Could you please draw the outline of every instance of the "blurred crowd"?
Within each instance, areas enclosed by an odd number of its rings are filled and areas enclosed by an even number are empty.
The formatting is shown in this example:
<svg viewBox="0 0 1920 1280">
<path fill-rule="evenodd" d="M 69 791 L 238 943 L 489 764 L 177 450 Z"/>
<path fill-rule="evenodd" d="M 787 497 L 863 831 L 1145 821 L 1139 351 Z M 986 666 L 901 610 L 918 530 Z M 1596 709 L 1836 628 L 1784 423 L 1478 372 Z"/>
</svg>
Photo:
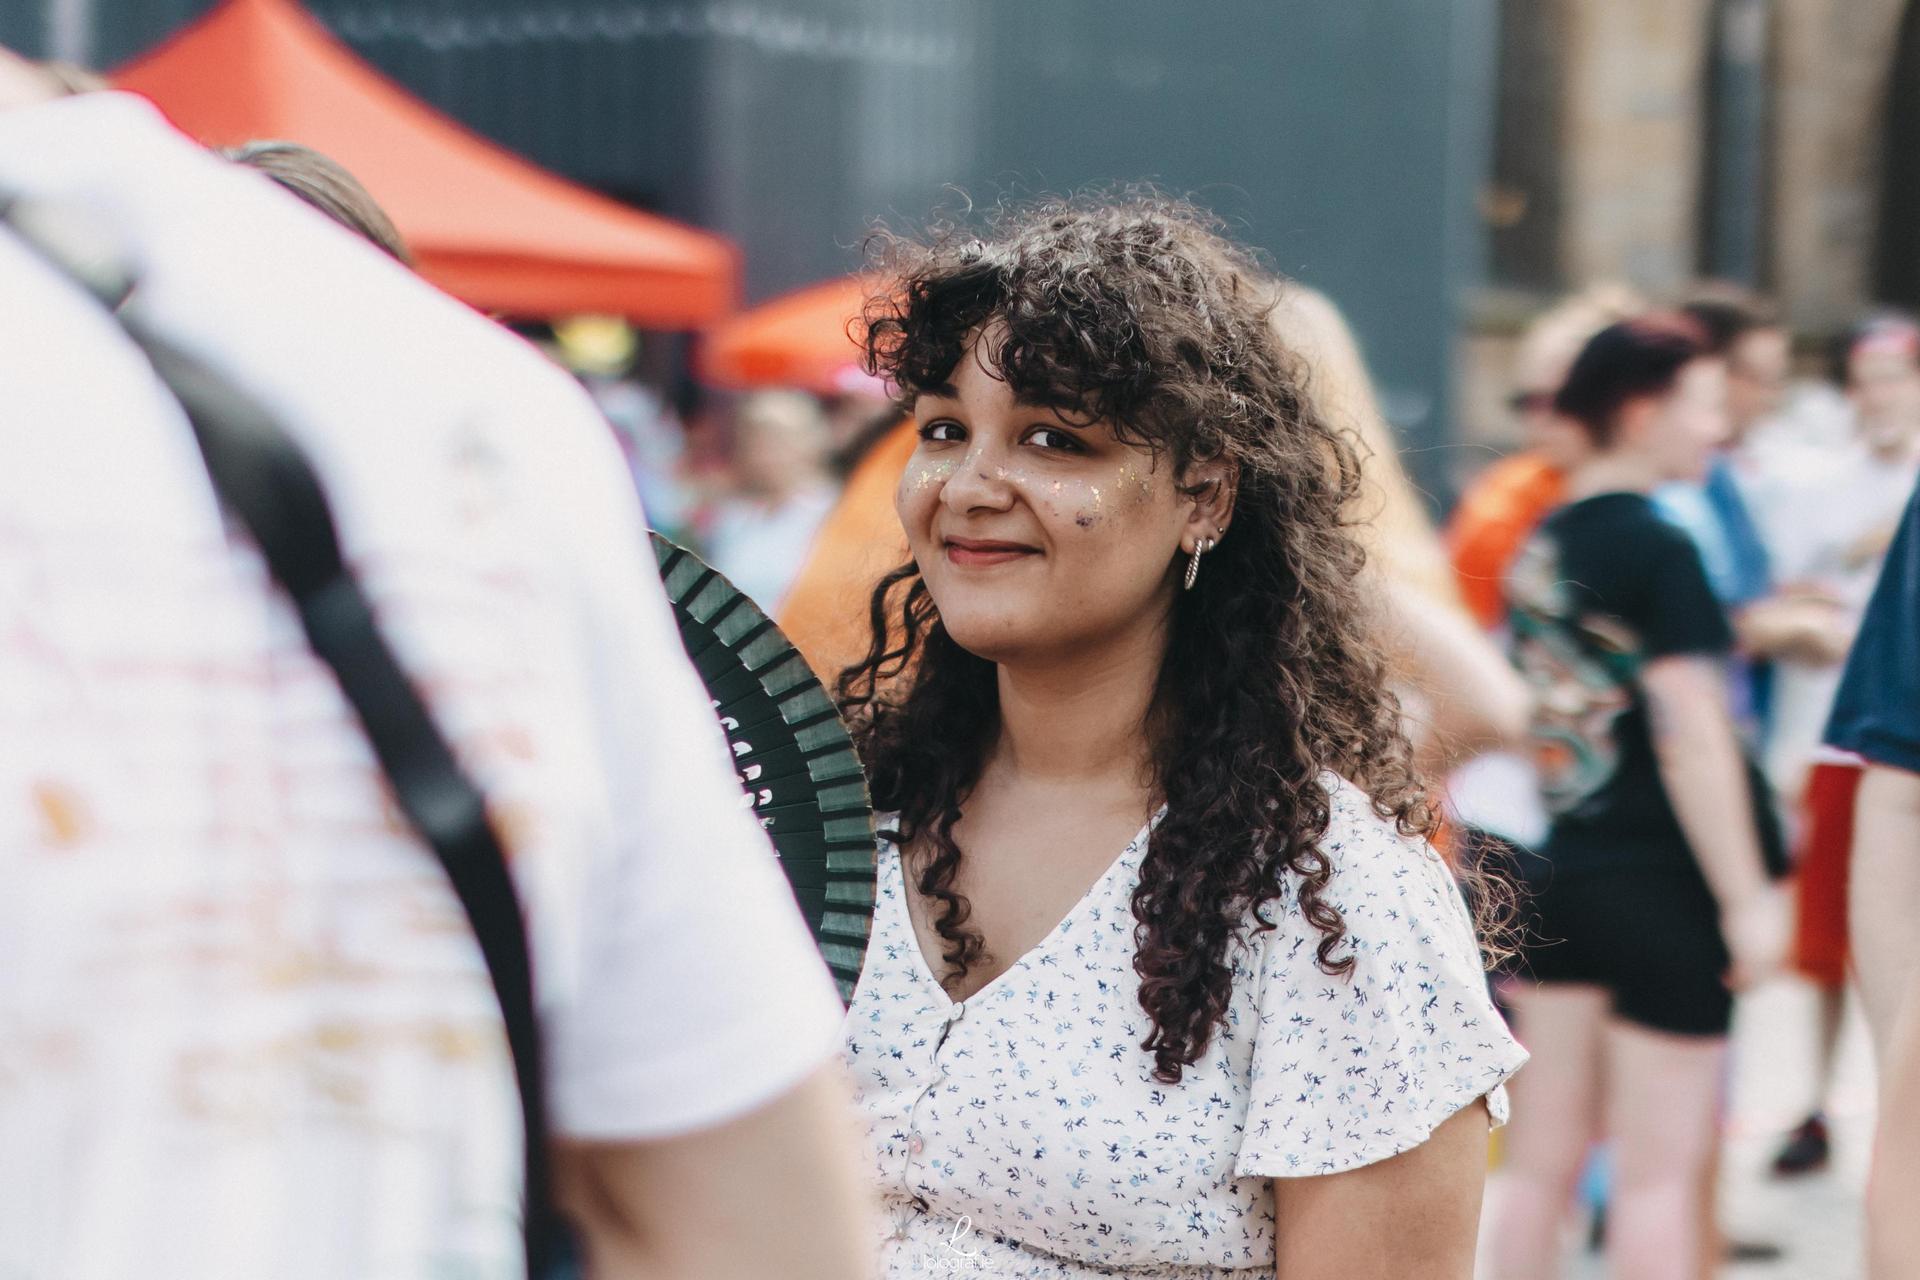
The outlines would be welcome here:
<svg viewBox="0 0 1920 1280">
<path fill-rule="evenodd" d="M 1660 301 L 1602 283 L 1544 307 L 1515 345 L 1510 400 L 1519 446 L 1474 476 L 1450 512 L 1434 521 L 1402 469 L 1356 342 L 1331 301 L 1305 288 L 1261 282 L 1275 291 L 1268 336 L 1312 371 L 1313 410 L 1357 438 L 1366 460 L 1349 515 L 1368 554 L 1369 628 L 1386 655 L 1421 772 L 1445 780 L 1447 851 L 1459 866 L 1518 889 L 1496 989 L 1533 1061 L 1520 1075 L 1482 1262 L 1496 1280 L 1552 1276 L 1582 1180 L 1604 1185 L 1605 1237 L 1622 1276 L 1666 1276 L 1684 1254 L 1707 1275 L 1729 1248 L 1712 1223 L 1733 1014 L 1738 997 L 1789 969 L 1817 987 L 1821 1073 L 1772 1163 L 1783 1178 L 1826 1168 L 1833 1144 L 1823 1107 L 1850 989 L 1856 984 L 1883 1058 L 1911 1054 L 1911 903 L 1895 892 L 1880 916 L 1861 907 L 1882 869 L 1862 864 L 1854 820 L 1879 726 L 1919 716 L 1884 672 L 1920 654 L 1859 642 L 1874 615 L 1911 607 L 1887 586 L 1886 562 L 1911 540 L 1920 475 L 1920 319 L 1877 308 L 1819 350 L 1800 342 L 1774 301 L 1723 283 Z M 497 328 L 400 277 L 406 246 L 353 178 L 304 148 L 262 143 L 208 158 L 123 101 L 66 116 L 40 103 L 33 128 L 157 158 L 150 187 L 153 273 L 127 314 L 136 338 L 143 311 L 251 336 L 233 365 L 273 370 L 271 307 L 328 268 L 447 340 L 421 431 L 459 500 L 425 506 L 391 483 L 388 448 L 334 386 L 261 383 L 337 469 L 365 484 L 364 518 L 397 564 L 474 562 L 435 579 L 475 620 L 443 632 L 408 619 L 406 572 L 394 569 L 396 612 L 437 686 L 492 691 L 474 731 L 509 803 L 525 790 L 528 839 L 561 843 L 613 831 L 632 865 L 582 859 L 579 880 L 539 884 L 533 947 L 576 987 L 557 999 L 557 1114 L 584 1141 L 560 1163 L 591 1251 L 707 1249 L 724 1236 L 749 1260 L 807 1240 L 809 1276 L 848 1267 L 863 1237 L 836 1076 L 814 1069 L 840 1036 L 838 1015 L 774 876 L 739 870 L 763 850 L 753 822 L 717 823 L 712 858 L 751 889 L 738 902 L 678 876 L 667 855 L 708 839 L 672 815 L 734 808 L 730 772 L 703 757 L 712 726 L 675 734 L 707 711 L 653 598 L 607 584 L 644 576 L 630 497 L 597 487 L 609 423 L 649 526 L 697 552 L 784 627 L 827 677 L 858 659 L 867 585 L 905 553 L 892 499 L 917 438 L 878 385 L 824 394 L 790 387 L 681 397 L 624 324 L 583 318 L 536 335 L 578 384 L 516 364 Z M 215 286 L 170 265 L 205 260 L 177 211 L 229 199 L 259 222 L 232 252 L 287 273 Z M 348 367 L 413 394 L 377 338 L 303 316 L 311 371 Z M 548 720 L 565 720 L 606 752 L 573 777 L 521 776 Z M 349 251 L 231 176 L 231 166 L 254 169 L 384 251 Z M 213 629 L 178 624 L 165 679 L 231 675 Z M 71 330 L 109 349 L 124 337 L 22 251 L 9 268 L 69 306 Z M 593 1133 L 697 1133 L 763 1107 L 704 1150 L 660 1144 L 642 1160 L 591 1145 Z M 138 452 L 137 415 L 99 412 L 98 456 L 120 458 L 120 485 L 167 459 Z M 707 1192 L 749 1166 L 768 1220 L 734 1239 Z M 66 196 L 94 184 L 19 146 L 0 149 L 0 176 Z M 444 1092 L 419 1070 L 408 1099 L 456 1133 L 485 1073 Z M 48 849 L 86 828 L 78 801 L 36 791 Z M 630 1009 L 711 1032 L 668 1050 L 627 1027 Z M 550 458 L 505 418 L 516 403 L 567 423 Z M 73 729 L 55 696 L 12 694 L 50 737 Z M 73 751 L 86 770 L 129 746 L 102 727 Z M 308 659 L 278 616 L 261 642 L 280 666 Z M 354 804 L 379 809 L 372 766 L 349 751 Z M 669 1245 L 642 1245 L 620 1207 L 643 1202 Z M 23 689 L 63 679 L 38 649 L 19 660 Z M 578 831 L 539 807 L 547 794 L 586 798 Z M 445 960 L 443 919 L 421 928 L 421 972 Z M 283 785 L 234 765 L 224 797 Z M 508 1144 L 489 1129 L 476 1158 L 497 1173 Z M 198 509 L 175 523 L 207 543 L 216 517 Z M 246 815 L 208 827 L 244 849 Z M 670 975 L 641 993 L 617 981 L 627 971 Z M 114 385 L 130 402 L 153 381 L 137 370 Z M 587 535 L 549 540 L 548 520 L 576 520 Z M 578 916 L 582 934 L 556 942 L 550 919 Z M 36 1215 L 25 1192 L 0 1207 L 24 1224 Z M 542 548 L 588 546 L 558 571 Z M 1218 535 L 1189 552 L 1188 589 Z M 671 1085 L 630 1086 L 634 1061 Z M 716 937 L 748 940 L 730 957 L 705 950 Z M 545 659 L 579 660 L 579 688 Z M 43 512 L 48 546 L 72 530 Z M 1881 1199 L 1909 1185 L 1882 1168 Z M 647 796 L 609 798 L 643 774 Z M 275 261 L 276 233 L 302 253 Z M 658 930 L 634 943 L 634 917 Z"/>
<path fill-rule="evenodd" d="M 640 337 L 613 318 L 587 318 L 559 326 L 542 348 L 582 379 L 619 439 L 651 527 L 699 554 L 770 614 L 779 612 L 851 470 L 898 419 L 898 412 L 879 390 L 822 396 L 800 389 L 775 388 L 743 393 L 708 393 L 683 414 L 665 393 L 632 375 Z"/>
<path fill-rule="evenodd" d="M 1535 699 L 1526 751 L 1483 755 L 1451 780 L 1455 814 L 1526 888 L 1520 975 L 1508 983 L 1520 1033 L 1536 1057 L 1519 1084 L 1503 1211 L 1489 1239 L 1498 1275 L 1543 1275 L 1560 1246 L 1558 1226 L 1599 1140 L 1611 1140 L 1607 1228 L 1619 1266 L 1631 1268 L 1678 1246 L 1692 1217 L 1709 1268 L 1723 1251 L 1711 1228 L 1727 1065 L 1717 1055 L 1731 1024 L 1731 988 L 1748 990 L 1780 960 L 1818 990 L 1817 1078 L 1806 1082 L 1807 1113 L 1772 1159 L 1776 1177 L 1824 1171 L 1833 1155 L 1824 1112 L 1851 974 L 1858 971 L 1870 1019 L 1883 1039 L 1893 1034 L 1906 951 L 1853 924 L 1864 955 L 1849 960 L 1849 882 L 1862 757 L 1849 751 L 1898 694 L 1886 671 L 1860 667 L 1847 709 L 1834 713 L 1847 661 L 1920 479 L 1920 323 L 1902 311 L 1873 310 L 1820 350 L 1800 349 L 1773 302 L 1730 285 L 1710 285 L 1660 307 L 1620 286 L 1596 285 L 1543 310 L 1517 343 L 1510 400 L 1522 446 L 1478 475 L 1453 511 L 1446 533 L 1464 599 L 1529 680 Z M 1688 688 L 1682 664 L 1699 655 L 1719 660 L 1695 672 L 1721 689 Z M 1675 1169 L 1692 1170 L 1700 1190 L 1688 1206 Z M 1746 768 L 1705 768 L 1700 761 L 1736 754 Z M 1762 889 L 1762 869 L 1791 889 Z M 1732 1245 L 1764 1258 L 1766 1241 Z M 1654 1034 L 1635 1041 L 1619 1024 Z"/>
</svg>

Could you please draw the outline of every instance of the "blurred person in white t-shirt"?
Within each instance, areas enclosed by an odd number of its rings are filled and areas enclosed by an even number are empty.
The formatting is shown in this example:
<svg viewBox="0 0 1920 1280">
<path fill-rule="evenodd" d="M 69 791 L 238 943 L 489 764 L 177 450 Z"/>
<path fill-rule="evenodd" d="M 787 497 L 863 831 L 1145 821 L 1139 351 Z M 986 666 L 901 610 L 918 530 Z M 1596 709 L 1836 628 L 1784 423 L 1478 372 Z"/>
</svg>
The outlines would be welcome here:
<svg viewBox="0 0 1920 1280">
<path fill-rule="evenodd" d="M 831 468 L 831 440 L 827 418 L 815 397 L 801 391 L 767 391 L 748 396 L 738 410 L 732 458 L 735 488 L 696 517 L 697 538 L 710 564 L 768 613 L 776 613 L 804 562 L 814 538 L 835 503 L 839 487 Z"/>
<path fill-rule="evenodd" d="M 184 415 L 109 313 L 0 224 L 0 936 L 0 1273 L 18 1280 L 520 1278 L 520 1125 L 513 1071 L 486 967 L 438 861 L 397 817 L 368 741 L 250 542 L 224 520 Z M 596 1275 L 844 1277 L 867 1275 L 865 1205 L 836 1063 L 840 1007 L 762 832 L 745 812 L 706 696 L 683 654 L 615 449 L 582 392 L 530 349 L 264 180 L 202 152 L 141 101 L 112 93 L 57 101 L 34 70 L 0 50 L 0 193 L 102 231 L 137 279 L 126 311 L 262 403 L 307 453 L 332 499 L 343 547 L 403 662 L 490 804 L 529 923 L 558 1181 Z"/>
<path fill-rule="evenodd" d="M 1824 1168 L 1831 1150 L 1822 1106 L 1830 1085 L 1848 977 L 1847 886 L 1854 800 L 1861 772 L 1858 760 L 1820 745 L 1847 655 L 1906 505 L 1920 477 L 1920 325 L 1902 312 L 1873 312 L 1843 335 L 1835 345 L 1832 375 L 1848 397 L 1850 436 L 1831 450 L 1781 446 L 1785 464 L 1776 463 L 1752 506 L 1771 558 L 1778 596 L 1821 622 L 1807 642 L 1774 656 L 1764 765 L 1777 794 L 1791 802 L 1797 867 L 1796 969 L 1820 992 L 1820 1051 L 1807 1118 L 1790 1133 L 1775 1161 L 1775 1171 L 1787 1175 Z"/>
<path fill-rule="evenodd" d="M 1841 675 L 1841 663 L 1920 470 L 1920 326 L 1900 313 L 1879 312 L 1853 328 L 1841 341 L 1834 365 L 1852 407 L 1852 433 L 1842 446 L 1816 458 L 1800 453 L 1795 477 L 1768 485 L 1769 504 L 1757 510 L 1781 590 L 1828 604 L 1839 639 L 1838 652 L 1828 659 L 1785 657 L 1776 663 L 1772 730 L 1766 755 L 1771 777 L 1784 794 L 1797 794 L 1819 740 Z"/>
</svg>

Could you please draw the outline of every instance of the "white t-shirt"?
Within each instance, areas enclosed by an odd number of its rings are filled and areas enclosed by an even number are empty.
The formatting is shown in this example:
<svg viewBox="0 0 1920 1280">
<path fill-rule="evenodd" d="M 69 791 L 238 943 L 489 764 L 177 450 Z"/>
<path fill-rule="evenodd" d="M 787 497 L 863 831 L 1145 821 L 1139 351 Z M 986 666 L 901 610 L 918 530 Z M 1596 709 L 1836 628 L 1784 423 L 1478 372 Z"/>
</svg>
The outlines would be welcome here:
<svg viewBox="0 0 1920 1280">
<path fill-rule="evenodd" d="M 0 229 L 0 930 L 0 1274 L 12 1279 L 374 1280 L 518 1276 L 519 1120 L 509 1057 L 480 955 L 434 857 L 396 818 L 371 752 L 254 551 L 225 529 L 186 423 L 112 319 Z M 110 94 L 0 114 L 0 186 L 112 227 L 140 271 L 132 308 L 265 402 L 311 454 L 384 627 L 496 811 L 529 916 L 556 1132 L 612 1140 L 683 1134 L 735 1117 L 785 1091 L 834 1053 L 840 1007 L 761 831 L 745 812 L 704 692 L 683 655 L 616 450 L 580 389 L 515 338 L 435 291 L 263 179 L 200 152 L 139 101 Z"/>
<path fill-rule="evenodd" d="M 750 497 L 731 497 L 719 503 L 703 540 L 712 566 L 768 614 L 776 614 L 805 563 L 818 531 L 835 505 L 838 493 L 831 485 L 802 490 L 774 506 Z"/>
<path fill-rule="evenodd" d="M 1023 1280 L 1271 1280 L 1277 1251 L 1270 1179 L 1340 1174 L 1419 1146 L 1444 1119 L 1484 1096 L 1496 1124 L 1506 1119 L 1505 1081 L 1527 1059 L 1493 1006 L 1459 889 L 1433 849 L 1397 834 L 1356 787 L 1330 777 L 1330 823 L 1321 843 L 1333 870 L 1325 898 L 1345 916 L 1352 972 L 1330 976 L 1315 963 L 1319 932 L 1301 916 L 1291 879 L 1267 912 L 1278 928 L 1234 945 L 1228 1023 L 1177 1086 L 1154 1081 L 1139 993 L 1131 897 L 1148 844 L 1143 831 L 1051 933 L 980 991 L 956 1004 L 930 973 L 909 918 L 898 851 L 883 844 L 873 942 L 847 1018 L 846 1052 L 867 1126 L 883 1208 L 885 1277 L 970 1276 Z"/>
<path fill-rule="evenodd" d="M 1874 455 L 1855 439 L 1841 447 L 1820 455 L 1803 451 L 1792 469 L 1776 468 L 1770 481 L 1747 492 L 1749 507 L 1768 549 L 1777 589 L 1812 588 L 1834 597 L 1856 627 L 1872 594 L 1884 556 L 1859 556 L 1857 547 L 1896 528 L 1920 474 L 1920 462 L 1888 462 Z M 1807 769 L 1817 754 L 1844 668 L 1843 663 L 1819 664 L 1784 658 L 1774 663 L 1771 724 L 1765 752 L 1766 773 L 1783 798 L 1798 800 Z"/>
</svg>

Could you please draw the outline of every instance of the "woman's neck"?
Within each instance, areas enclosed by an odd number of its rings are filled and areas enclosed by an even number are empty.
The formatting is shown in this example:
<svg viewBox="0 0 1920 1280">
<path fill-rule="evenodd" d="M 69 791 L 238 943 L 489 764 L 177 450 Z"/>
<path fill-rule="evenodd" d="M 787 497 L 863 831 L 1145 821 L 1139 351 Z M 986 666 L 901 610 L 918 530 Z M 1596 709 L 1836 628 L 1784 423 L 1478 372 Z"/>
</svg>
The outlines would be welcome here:
<svg viewBox="0 0 1920 1280">
<path fill-rule="evenodd" d="M 1567 477 L 1567 498 L 1576 500 L 1611 492 L 1649 493 L 1664 483 L 1664 479 L 1650 461 L 1631 454 L 1598 454 L 1590 457 L 1575 468 Z"/>
<path fill-rule="evenodd" d="M 1167 641 L 1165 625 L 1141 629 L 1094 653 L 1082 652 L 1055 663 L 1002 663 L 997 670 L 1001 731 L 989 767 L 1014 771 L 1026 782 L 1067 784 L 1126 773 L 1145 781 L 1149 765 L 1148 721 Z"/>
</svg>

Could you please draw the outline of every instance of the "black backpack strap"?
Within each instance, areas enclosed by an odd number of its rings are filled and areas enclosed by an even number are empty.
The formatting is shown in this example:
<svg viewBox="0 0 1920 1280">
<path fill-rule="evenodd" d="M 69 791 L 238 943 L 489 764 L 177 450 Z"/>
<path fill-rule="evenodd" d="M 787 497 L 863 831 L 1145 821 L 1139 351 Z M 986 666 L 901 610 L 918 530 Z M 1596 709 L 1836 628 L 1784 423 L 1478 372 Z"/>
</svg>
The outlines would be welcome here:
<svg viewBox="0 0 1920 1280">
<path fill-rule="evenodd" d="M 344 564 L 329 504 L 305 453 L 258 403 L 183 351 L 129 324 L 128 330 L 187 413 L 218 495 L 256 541 L 276 582 L 293 598 L 312 650 L 329 665 L 362 724 L 402 811 L 439 858 L 478 939 L 504 1018 L 523 1110 L 525 1146 L 524 1228 L 529 1276 L 539 1278 L 553 1246 L 542 1062 L 526 929 L 504 852 L 488 819 L 482 795 L 458 762 L 379 628 L 362 586 Z"/>
<path fill-rule="evenodd" d="M 460 765 L 383 635 L 363 589 L 344 563 L 325 491 L 303 451 L 258 401 L 121 310 L 116 317 L 187 414 L 217 494 L 256 540 L 272 576 L 294 601 L 313 652 L 328 664 L 360 720 L 402 812 L 439 859 L 478 940 L 501 1009 L 522 1104 L 525 1152 L 523 1227 L 528 1275 L 539 1280 L 561 1241 L 551 1199 L 542 1056 L 526 927 L 503 850 L 488 819 L 482 794 Z M 110 235 L 84 219 L 0 194 L 0 222 L 109 308 L 117 310 L 134 284 Z"/>
</svg>

